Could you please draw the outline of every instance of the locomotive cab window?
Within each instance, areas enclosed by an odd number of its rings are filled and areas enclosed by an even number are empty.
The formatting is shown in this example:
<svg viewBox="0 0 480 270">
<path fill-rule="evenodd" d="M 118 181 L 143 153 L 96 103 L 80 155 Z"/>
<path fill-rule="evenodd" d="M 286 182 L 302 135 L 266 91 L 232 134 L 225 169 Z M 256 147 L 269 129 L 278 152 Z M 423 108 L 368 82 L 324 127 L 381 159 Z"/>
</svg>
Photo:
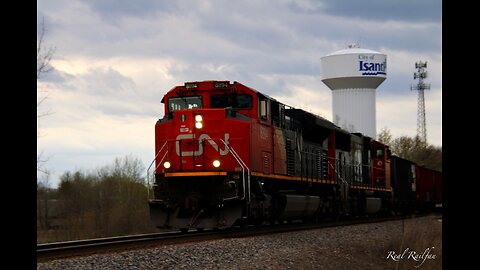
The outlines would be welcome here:
<svg viewBox="0 0 480 270">
<path fill-rule="evenodd" d="M 259 98 L 259 115 L 262 120 L 268 120 L 270 119 L 270 115 L 269 104 L 268 99 L 264 98 Z"/>
<path fill-rule="evenodd" d="M 376 157 L 378 158 L 382 158 L 384 154 L 384 153 L 383 149 L 377 149 L 376 152 Z"/>
<path fill-rule="evenodd" d="M 202 100 L 201 96 L 191 96 L 189 97 L 175 97 L 169 98 L 168 105 L 169 103 L 169 110 L 170 112 L 178 110 L 191 109 L 198 108 L 202 108 Z"/>
<path fill-rule="evenodd" d="M 210 107 L 213 108 L 224 108 L 231 107 L 235 109 L 251 109 L 252 107 L 252 95 L 243 94 L 241 95 L 212 95 L 210 98 Z"/>
</svg>

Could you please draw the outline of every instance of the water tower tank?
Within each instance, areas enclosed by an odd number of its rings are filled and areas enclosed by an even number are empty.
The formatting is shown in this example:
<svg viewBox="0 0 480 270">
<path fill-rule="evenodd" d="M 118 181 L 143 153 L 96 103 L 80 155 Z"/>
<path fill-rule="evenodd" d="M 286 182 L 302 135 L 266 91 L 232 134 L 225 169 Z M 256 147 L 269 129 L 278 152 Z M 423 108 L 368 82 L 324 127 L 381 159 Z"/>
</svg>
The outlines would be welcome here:
<svg viewBox="0 0 480 270">
<path fill-rule="evenodd" d="M 332 119 L 334 123 L 342 128 L 351 132 L 359 132 L 372 138 L 376 138 L 376 127 L 375 94 L 376 89 L 386 78 L 386 55 L 372 50 L 349 46 L 349 48 L 332 53 L 321 58 L 321 74 L 322 80 L 332 91 L 332 108 L 333 110 Z"/>
</svg>

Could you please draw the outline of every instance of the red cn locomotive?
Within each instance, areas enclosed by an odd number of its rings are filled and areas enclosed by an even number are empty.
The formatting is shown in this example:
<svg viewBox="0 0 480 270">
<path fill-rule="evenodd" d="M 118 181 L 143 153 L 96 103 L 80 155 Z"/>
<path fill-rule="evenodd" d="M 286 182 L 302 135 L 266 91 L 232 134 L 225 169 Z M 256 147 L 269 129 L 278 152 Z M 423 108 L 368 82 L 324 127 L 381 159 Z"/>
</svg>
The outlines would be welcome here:
<svg viewBox="0 0 480 270">
<path fill-rule="evenodd" d="M 189 82 L 182 86 L 178 86 L 169 91 L 162 100 L 165 105 L 165 117 L 157 122 L 155 129 L 155 182 L 153 186 L 153 199 L 149 201 L 152 219 L 157 226 L 163 226 L 186 229 L 192 227 L 202 228 L 231 226 L 242 214 L 246 205 L 250 200 L 250 152 L 258 138 L 252 131 L 252 116 L 258 113 L 258 101 L 254 98 L 257 92 L 242 85 L 223 81 Z"/>
<path fill-rule="evenodd" d="M 266 222 L 319 219 L 342 214 L 362 215 L 383 212 L 390 212 L 392 204 L 390 157 L 388 146 L 361 134 L 344 131 L 328 120 L 300 109 L 295 109 L 238 82 L 220 81 L 186 82 L 170 90 L 161 100 L 165 105 L 165 116 L 155 124 L 155 158 L 148 173 L 150 187 L 149 202 L 151 218 L 156 227 L 169 227 L 183 230 L 228 227 L 238 224 L 260 224 Z"/>
</svg>

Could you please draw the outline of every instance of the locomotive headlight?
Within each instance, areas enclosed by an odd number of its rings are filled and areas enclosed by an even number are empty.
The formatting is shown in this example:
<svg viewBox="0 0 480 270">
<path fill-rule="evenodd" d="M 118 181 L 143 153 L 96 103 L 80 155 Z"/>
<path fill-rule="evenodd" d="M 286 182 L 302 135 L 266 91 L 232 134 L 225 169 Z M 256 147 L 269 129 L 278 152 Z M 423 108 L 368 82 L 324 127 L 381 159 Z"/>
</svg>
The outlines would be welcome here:
<svg viewBox="0 0 480 270">
<path fill-rule="evenodd" d="M 164 162 L 163 166 L 165 166 L 163 167 L 167 169 L 171 167 L 171 163 L 169 161 L 165 161 L 167 162 Z"/>
<path fill-rule="evenodd" d="M 198 130 L 199 129 L 203 128 L 203 119 L 202 115 L 196 115 L 195 118 L 195 126 Z"/>
<path fill-rule="evenodd" d="M 213 166 L 216 168 L 220 167 L 221 164 L 219 160 L 214 160 L 213 162 Z"/>
</svg>

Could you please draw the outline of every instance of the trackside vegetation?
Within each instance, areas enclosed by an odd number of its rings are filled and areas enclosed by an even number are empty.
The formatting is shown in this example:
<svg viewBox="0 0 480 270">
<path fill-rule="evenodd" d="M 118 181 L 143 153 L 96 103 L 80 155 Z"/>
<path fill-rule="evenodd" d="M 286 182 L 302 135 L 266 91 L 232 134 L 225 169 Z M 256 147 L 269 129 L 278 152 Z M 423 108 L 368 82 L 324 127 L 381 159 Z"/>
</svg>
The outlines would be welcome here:
<svg viewBox="0 0 480 270">
<path fill-rule="evenodd" d="M 52 189 L 40 181 L 37 185 L 37 243 L 105 237 L 153 232 L 157 230 L 150 223 L 147 200 L 147 189 L 144 177 L 145 170 L 140 160 L 129 156 L 121 158 L 116 158 L 112 165 L 108 165 L 89 173 L 78 170 L 73 172 L 66 172 L 62 175 L 57 189 Z"/>
</svg>

